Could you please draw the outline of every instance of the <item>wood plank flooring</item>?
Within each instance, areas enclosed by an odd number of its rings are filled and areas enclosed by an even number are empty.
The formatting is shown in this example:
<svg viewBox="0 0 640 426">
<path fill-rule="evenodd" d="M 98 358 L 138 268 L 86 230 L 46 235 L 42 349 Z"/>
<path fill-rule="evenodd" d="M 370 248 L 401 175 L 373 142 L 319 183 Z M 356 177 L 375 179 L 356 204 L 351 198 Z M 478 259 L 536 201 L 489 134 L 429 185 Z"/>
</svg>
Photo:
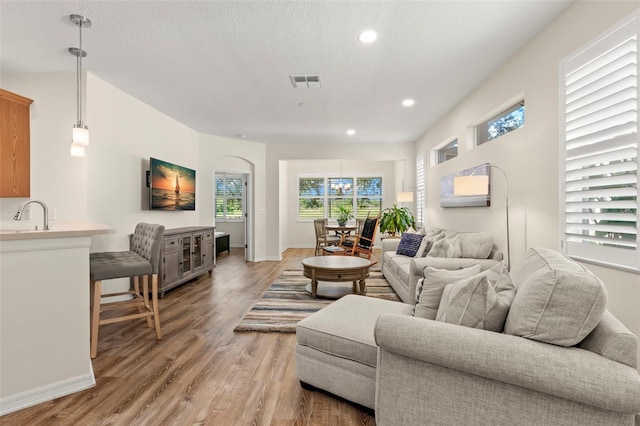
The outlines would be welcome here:
<svg viewBox="0 0 640 426">
<path fill-rule="evenodd" d="M 147 329 L 143 320 L 101 326 L 97 358 L 92 361 L 97 383 L 94 388 L 3 416 L 0 421 L 3 426 L 22 425 L 304 425 L 375 425 L 375 419 L 366 412 L 324 393 L 302 389 L 295 375 L 295 334 L 269 333 L 233 333 L 234 327 L 273 281 L 286 269 L 301 269 L 300 260 L 313 255 L 313 249 L 288 249 L 282 262 L 245 262 L 243 249 L 231 249 L 230 255 L 222 254 L 211 276 L 205 275 L 169 292 L 160 301 L 160 314 L 164 338 L 158 342 L 152 329 Z"/>
</svg>

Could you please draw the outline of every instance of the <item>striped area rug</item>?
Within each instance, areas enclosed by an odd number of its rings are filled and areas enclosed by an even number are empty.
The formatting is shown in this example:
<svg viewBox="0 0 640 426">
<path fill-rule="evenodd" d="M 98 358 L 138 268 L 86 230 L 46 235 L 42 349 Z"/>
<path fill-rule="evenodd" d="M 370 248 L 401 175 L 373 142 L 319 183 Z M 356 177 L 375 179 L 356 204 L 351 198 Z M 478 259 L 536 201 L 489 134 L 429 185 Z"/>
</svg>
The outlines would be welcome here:
<svg viewBox="0 0 640 426">
<path fill-rule="evenodd" d="M 333 302 L 333 300 L 320 298 L 313 299 L 304 287 L 311 281 L 304 277 L 301 270 L 289 270 L 283 272 L 276 282 L 272 284 L 262 297 L 245 316 L 233 331 L 239 332 L 246 331 L 294 333 L 296 325 L 299 321 Z M 366 296 L 396 301 L 401 301 L 379 271 L 372 271 L 366 281 Z"/>
</svg>

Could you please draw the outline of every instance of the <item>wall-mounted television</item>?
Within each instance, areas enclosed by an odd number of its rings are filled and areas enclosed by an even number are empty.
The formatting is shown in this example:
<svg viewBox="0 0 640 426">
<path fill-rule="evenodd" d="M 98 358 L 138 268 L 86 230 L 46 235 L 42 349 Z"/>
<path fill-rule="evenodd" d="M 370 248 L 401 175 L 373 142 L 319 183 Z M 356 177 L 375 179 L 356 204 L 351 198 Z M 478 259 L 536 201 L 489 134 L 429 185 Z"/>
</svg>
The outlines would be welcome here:
<svg viewBox="0 0 640 426">
<path fill-rule="evenodd" d="M 196 171 L 188 168 L 150 157 L 150 208 L 156 210 L 195 210 L 196 182 Z"/>
</svg>

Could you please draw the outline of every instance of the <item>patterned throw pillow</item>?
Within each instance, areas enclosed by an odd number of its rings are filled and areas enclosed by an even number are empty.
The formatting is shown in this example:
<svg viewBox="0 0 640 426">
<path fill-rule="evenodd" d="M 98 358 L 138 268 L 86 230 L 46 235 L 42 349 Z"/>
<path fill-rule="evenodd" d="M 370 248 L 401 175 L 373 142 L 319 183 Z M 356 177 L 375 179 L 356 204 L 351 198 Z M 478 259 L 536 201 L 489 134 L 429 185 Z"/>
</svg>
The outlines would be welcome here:
<svg viewBox="0 0 640 426">
<path fill-rule="evenodd" d="M 425 267 L 423 271 L 424 278 L 418 281 L 416 288 L 416 303 L 413 316 L 435 320 L 442 295 L 444 290 L 447 285 L 462 279 L 477 275 L 481 269 L 479 265 L 474 265 L 470 267 L 456 270 L 439 269 L 431 267 Z"/>
<path fill-rule="evenodd" d="M 400 243 L 399 244 L 396 253 L 400 255 L 406 255 L 404 256 L 414 257 L 425 235 L 419 234 L 406 232 L 402 234 Z"/>
<path fill-rule="evenodd" d="M 455 236 L 451 238 L 445 238 L 434 242 L 432 247 L 430 251 L 428 252 L 427 257 L 457 258 L 460 258 L 462 254 L 461 245 L 458 236 Z"/>
<path fill-rule="evenodd" d="M 507 271 L 505 263 L 501 262 L 492 268 L 472 277 L 447 285 L 444 290 L 435 320 L 464 326 L 498 332 L 503 332 L 505 321 L 516 292 L 515 287 Z"/>
<path fill-rule="evenodd" d="M 427 256 L 427 254 L 431 249 L 434 243 L 437 241 L 445 238 L 445 233 L 441 231 L 434 233 L 427 233 L 423 239 L 419 248 L 414 257 L 418 258 Z"/>
</svg>

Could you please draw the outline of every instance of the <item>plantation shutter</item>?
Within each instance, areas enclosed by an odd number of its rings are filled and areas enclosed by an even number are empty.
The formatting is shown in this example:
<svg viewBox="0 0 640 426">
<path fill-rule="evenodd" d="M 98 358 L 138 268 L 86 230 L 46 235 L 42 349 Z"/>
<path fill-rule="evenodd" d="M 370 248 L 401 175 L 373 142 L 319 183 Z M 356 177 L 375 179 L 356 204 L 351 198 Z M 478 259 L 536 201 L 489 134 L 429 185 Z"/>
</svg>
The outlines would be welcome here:
<svg viewBox="0 0 640 426">
<path fill-rule="evenodd" d="M 215 219 L 230 222 L 240 222 L 244 220 L 244 182 L 242 174 L 215 173 Z"/>
<path fill-rule="evenodd" d="M 422 154 L 417 156 L 416 163 L 416 202 L 417 210 L 416 215 L 417 221 L 417 226 L 421 227 L 425 225 L 424 217 L 425 193 L 424 191 L 425 187 L 425 156 L 426 155 Z"/>
<path fill-rule="evenodd" d="M 564 191 L 563 213 L 564 235 L 563 248 L 569 256 L 640 270 L 640 258 L 638 250 L 638 170 L 637 160 L 638 140 L 638 18 L 636 13 L 632 18 L 599 40 L 568 58 L 562 65 L 562 74 L 564 82 L 563 111 L 564 167 L 561 171 Z"/>
</svg>

